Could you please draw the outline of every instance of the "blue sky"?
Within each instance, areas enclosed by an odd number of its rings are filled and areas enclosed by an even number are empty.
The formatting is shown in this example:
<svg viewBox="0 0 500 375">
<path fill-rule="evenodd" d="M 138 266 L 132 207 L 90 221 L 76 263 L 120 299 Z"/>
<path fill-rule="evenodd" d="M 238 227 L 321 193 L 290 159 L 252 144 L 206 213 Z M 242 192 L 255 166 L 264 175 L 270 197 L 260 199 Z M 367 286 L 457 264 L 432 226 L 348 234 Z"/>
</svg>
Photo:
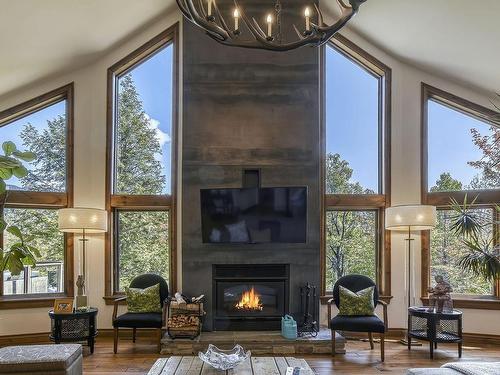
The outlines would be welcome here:
<svg viewBox="0 0 500 375">
<path fill-rule="evenodd" d="M 145 111 L 151 119 L 150 124 L 157 129 L 157 136 L 162 146 L 162 156 L 158 158 L 162 165 L 162 171 L 166 178 L 164 193 L 169 194 L 171 191 L 171 165 L 172 111 L 173 105 L 172 101 L 173 55 L 173 46 L 169 45 L 161 50 L 143 63 L 137 66 L 130 72 L 142 101 Z"/>
<path fill-rule="evenodd" d="M 19 150 L 26 150 L 19 136 L 23 128 L 26 124 L 30 123 L 40 131 L 47 128 L 47 121 L 55 118 L 60 115 L 64 115 L 66 110 L 66 101 L 61 101 L 21 119 L 14 121 L 6 126 L 0 127 L 0 143 L 6 141 L 10 141 L 14 142 Z M 17 178 L 13 177 L 5 182 L 9 185 L 21 186 L 20 182 Z M 30 163 L 25 163 L 26 167 L 30 169 Z"/>
<path fill-rule="evenodd" d="M 327 153 L 337 153 L 348 162 L 353 171 L 351 182 L 359 182 L 365 189 L 366 187 L 378 193 L 378 80 L 332 48 L 326 47 L 326 54 L 326 149 Z"/>
<path fill-rule="evenodd" d="M 326 111 L 327 135 L 326 146 L 327 152 L 338 153 L 343 159 L 348 161 L 353 171 L 352 182 L 359 182 L 364 187 L 377 191 L 378 159 L 377 121 L 378 107 L 378 80 L 363 69 L 346 58 L 332 48 L 326 48 Z M 465 188 L 480 171 L 468 165 L 468 161 L 480 160 L 483 152 L 472 142 L 471 129 L 475 128 L 483 135 L 490 134 L 489 125 L 431 100 L 428 106 L 428 121 L 429 133 L 428 154 L 429 170 L 428 175 L 429 187 L 434 186 L 441 173 L 450 172 L 452 177 L 462 182 Z"/>
<path fill-rule="evenodd" d="M 327 152 L 339 153 L 343 159 L 347 160 L 354 171 L 352 181 L 360 182 L 363 187 L 378 191 L 378 131 L 377 127 L 378 99 L 378 80 L 361 68 L 331 48 L 326 48 L 326 90 Z M 480 159 L 482 153 L 472 142 L 470 129 L 475 128 L 487 135 L 489 129 L 488 125 L 432 101 L 429 104 L 429 185 L 433 186 L 441 173 L 447 171 L 466 186 L 479 171 L 467 165 L 467 161 Z M 162 156 L 157 158 L 162 162 L 163 173 L 168 177 L 164 193 L 170 193 L 172 102 L 172 73 L 173 49 L 171 45 L 163 49 L 131 71 L 132 76 L 143 103 L 144 109 L 151 119 L 150 124 L 157 129 L 157 135 L 162 147 Z M 40 129 L 45 129 L 47 120 L 65 112 L 65 102 L 60 102 L 27 117 L 0 128 L 0 141 L 12 140 L 22 149 L 22 143 L 18 135 L 23 126 L 28 122 Z M 20 184 L 13 178 L 7 184 Z"/>
<path fill-rule="evenodd" d="M 491 134 L 489 125 L 431 100 L 428 105 L 428 174 L 429 188 L 435 185 L 435 183 L 439 178 L 440 174 L 446 171 L 450 173 L 453 178 L 461 181 L 464 186 L 469 184 L 474 177 L 481 171 L 468 165 L 467 162 L 479 160 L 483 155 L 481 150 L 472 142 L 471 129 L 475 128 L 483 135 Z"/>
</svg>

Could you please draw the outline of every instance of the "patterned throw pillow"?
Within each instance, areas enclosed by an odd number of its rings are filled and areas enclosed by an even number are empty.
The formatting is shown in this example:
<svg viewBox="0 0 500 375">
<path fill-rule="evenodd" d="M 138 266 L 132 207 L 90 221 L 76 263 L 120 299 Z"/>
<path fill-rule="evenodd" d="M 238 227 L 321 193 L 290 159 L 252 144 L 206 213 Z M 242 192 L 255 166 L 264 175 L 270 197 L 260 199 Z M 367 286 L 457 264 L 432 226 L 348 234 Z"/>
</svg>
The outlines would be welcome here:
<svg viewBox="0 0 500 375">
<path fill-rule="evenodd" d="M 339 291 L 339 315 L 356 316 L 361 316 L 374 315 L 374 286 L 372 286 L 355 293 L 346 288 L 340 286 Z"/>
<path fill-rule="evenodd" d="M 144 289 L 136 288 L 131 288 L 127 287 L 125 290 L 127 297 L 127 308 L 128 312 L 135 313 L 141 313 L 162 312 L 162 309 L 160 299 L 160 284 L 157 284 L 150 287 Z"/>
</svg>

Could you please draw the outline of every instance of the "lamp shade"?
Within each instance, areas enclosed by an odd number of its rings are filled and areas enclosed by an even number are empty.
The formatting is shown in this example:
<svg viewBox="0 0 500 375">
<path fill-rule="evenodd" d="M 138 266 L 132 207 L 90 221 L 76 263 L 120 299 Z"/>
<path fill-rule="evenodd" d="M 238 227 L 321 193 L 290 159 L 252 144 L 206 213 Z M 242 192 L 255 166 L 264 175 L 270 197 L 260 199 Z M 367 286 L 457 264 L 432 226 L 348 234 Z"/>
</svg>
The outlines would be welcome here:
<svg viewBox="0 0 500 375">
<path fill-rule="evenodd" d="M 84 229 L 86 233 L 99 233 L 107 231 L 107 213 L 105 210 L 92 208 L 67 208 L 58 210 L 58 226 L 60 231 L 72 233 L 82 233 Z"/>
<path fill-rule="evenodd" d="M 401 205 L 387 208 L 385 212 L 385 228 L 389 230 L 426 230 L 434 228 L 436 224 L 436 207 L 429 205 Z"/>
</svg>

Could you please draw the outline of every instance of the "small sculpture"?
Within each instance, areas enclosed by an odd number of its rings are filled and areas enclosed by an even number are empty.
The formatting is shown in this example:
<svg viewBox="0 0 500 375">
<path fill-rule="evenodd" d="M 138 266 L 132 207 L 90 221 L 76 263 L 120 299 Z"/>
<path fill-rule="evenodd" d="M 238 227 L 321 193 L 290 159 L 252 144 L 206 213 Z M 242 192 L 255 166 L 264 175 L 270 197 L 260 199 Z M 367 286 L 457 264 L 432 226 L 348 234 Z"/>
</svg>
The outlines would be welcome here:
<svg viewBox="0 0 500 375">
<path fill-rule="evenodd" d="M 435 276 L 436 285 L 432 288 L 428 288 L 429 296 L 429 309 L 434 309 L 438 313 L 445 312 L 449 312 L 453 310 L 452 299 L 450 294 L 453 290 L 451 286 L 448 282 L 445 282 L 443 276 L 439 275 Z"/>
<path fill-rule="evenodd" d="M 82 275 L 79 275 L 77 279 L 76 285 L 77 287 L 77 295 L 80 296 L 84 295 L 85 293 L 85 281 Z"/>
</svg>

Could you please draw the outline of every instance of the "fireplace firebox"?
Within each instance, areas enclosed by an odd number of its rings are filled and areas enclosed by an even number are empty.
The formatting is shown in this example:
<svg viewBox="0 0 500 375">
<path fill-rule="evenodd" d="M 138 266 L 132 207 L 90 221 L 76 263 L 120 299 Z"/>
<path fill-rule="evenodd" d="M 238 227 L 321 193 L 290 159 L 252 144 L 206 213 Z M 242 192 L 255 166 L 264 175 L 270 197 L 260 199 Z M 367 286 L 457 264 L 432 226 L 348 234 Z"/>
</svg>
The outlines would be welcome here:
<svg viewBox="0 0 500 375">
<path fill-rule="evenodd" d="M 279 330 L 281 317 L 287 313 L 289 308 L 289 265 L 280 264 L 255 265 L 251 264 L 239 265 L 213 265 L 213 272 L 213 324 L 214 330 Z"/>
</svg>

